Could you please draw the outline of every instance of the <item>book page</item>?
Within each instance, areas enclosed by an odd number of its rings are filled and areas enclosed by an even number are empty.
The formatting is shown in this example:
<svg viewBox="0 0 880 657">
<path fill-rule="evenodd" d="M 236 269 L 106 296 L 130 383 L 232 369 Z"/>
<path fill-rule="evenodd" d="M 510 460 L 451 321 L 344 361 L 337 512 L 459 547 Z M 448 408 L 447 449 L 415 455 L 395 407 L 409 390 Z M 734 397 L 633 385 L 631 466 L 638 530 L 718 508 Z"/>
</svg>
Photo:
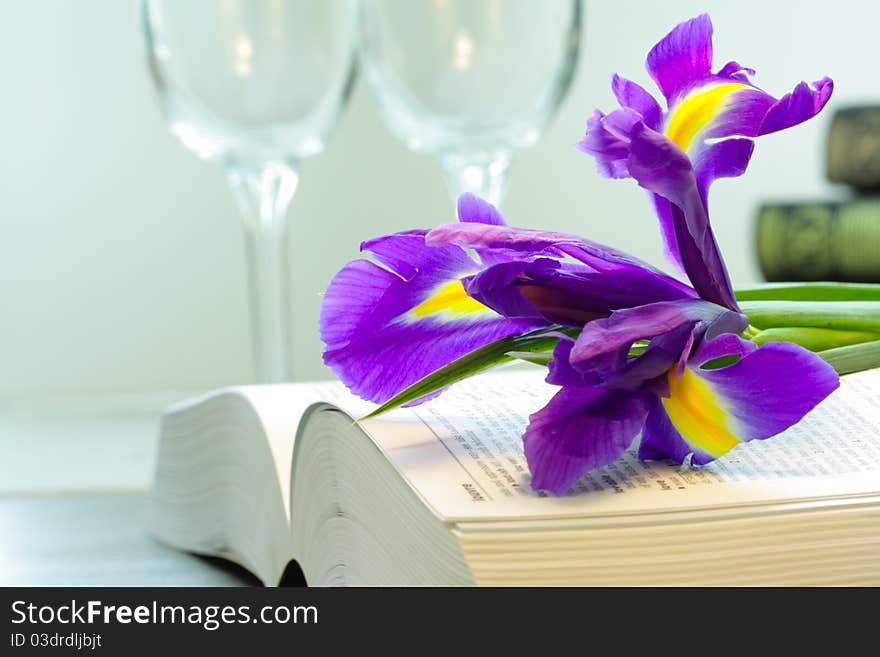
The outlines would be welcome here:
<svg viewBox="0 0 880 657">
<path fill-rule="evenodd" d="M 302 382 L 279 384 L 238 386 L 211 392 L 207 395 L 186 401 L 168 410 L 197 406 L 204 400 L 231 394 L 243 397 L 253 406 L 262 425 L 276 471 L 286 517 L 290 518 L 290 491 L 293 447 L 298 425 L 308 407 L 319 402 L 326 402 L 337 405 L 356 417 L 365 416 L 374 406 L 355 397 L 338 380 L 317 382 Z"/>
<path fill-rule="evenodd" d="M 585 475 L 565 496 L 555 497 L 532 490 L 521 439 L 531 413 L 541 409 L 558 388 L 543 383 L 544 369 L 525 372 L 488 374 L 457 384 L 435 400 L 360 424 L 435 512 L 447 521 L 470 520 L 580 517 L 792 502 L 832 497 L 880 494 L 880 369 L 843 377 L 841 387 L 800 423 L 772 439 L 741 444 L 725 456 L 703 467 L 684 468 L 674 463 L 639 461 L 633 447 L 615 463 Z"/>
</svg>

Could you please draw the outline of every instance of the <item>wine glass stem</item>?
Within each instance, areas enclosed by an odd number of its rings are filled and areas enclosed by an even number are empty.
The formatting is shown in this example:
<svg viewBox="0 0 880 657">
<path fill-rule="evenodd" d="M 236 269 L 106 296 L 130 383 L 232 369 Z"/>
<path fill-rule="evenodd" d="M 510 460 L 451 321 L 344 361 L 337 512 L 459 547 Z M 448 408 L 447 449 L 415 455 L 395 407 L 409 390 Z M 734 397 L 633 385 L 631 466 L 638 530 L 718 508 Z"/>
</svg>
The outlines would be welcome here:
<svg viewBox="0 0 880 657">
<path fill-rule="evenodd" d="M 272 383 L 290 380 L 292 364 L 291 354 L 290 293 L 287 211 L 297 188 L 298 176 L 296 164 L 288 162 L 270 162 L 256 167 L 231 164 L 227 168 L 227 176 L 237 200 L 243 221 L 246 243 L 246 250 L 255 378 L 258 383 Z"/>
<path fill-rule="evenodd" d="M 510 162 L 510 154 L 504 151 L 490 154 L 448 154 L 441 157 L 441 161 L 446 174 L 447 184 L 453 196 L 453 201 L 457 202 L 458 197 L 463 193 L 470 192 L 482 198 L 499 207 L 504 193 L 508 169 Z"/>
</svg>

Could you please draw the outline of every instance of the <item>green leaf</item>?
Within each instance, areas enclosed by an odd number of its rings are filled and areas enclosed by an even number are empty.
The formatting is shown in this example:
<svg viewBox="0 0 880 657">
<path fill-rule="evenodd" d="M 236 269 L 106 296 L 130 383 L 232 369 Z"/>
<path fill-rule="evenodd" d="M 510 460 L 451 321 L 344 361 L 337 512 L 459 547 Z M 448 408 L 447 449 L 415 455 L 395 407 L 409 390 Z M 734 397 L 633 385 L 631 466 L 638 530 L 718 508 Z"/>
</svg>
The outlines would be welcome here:
<svg viewBox="0 0 880 657">
<path fill-rule="evenodd" d="M 761 345 L 771 342 L 792 342 L 816 352 L 849 345 L 880 340 L 880 332 L 851 331 L 810 327 L 780 327 L 767 329 L 757 333 L 752 339 L 756 344 Z"/>
<path fill-rule="evenodd" d="M 520 360 L 537 365 L 544 366 L 548 365 L 553 358 L 553 351 L 539 352 L 533 353 L 518 351 L 520 352 L 508 352 L 507 355 L 514 359 Z"/>
<path fill-rule="evenodd" d="M 853 331 L 880 332 L 880 301 L 818 301 L 758 300 L 740 302 L 740 308 L 748 317 L 751 325 L 763 330 L 785 327 L 809 327 Z"/>
<path fill-rule="evenodd" d="M 501 339 L 477 349 L 469 353 L 428 375 L 399 393 L 362 419 L 374 418 L 407 403 L 495 366 L 512 361 L 527 353 L 541 353 L 552 351 L 558 341 L 558 336 L 548 336 L 547 333 L 554 331 L 574 336 L 578 334 L 577 330 L 553 326 L 517 336 L 513 336 Z"/>
<path fill-rule="evenodd" d="M 880 284 L 845 283 L 829 282 L 811 282 L 809 283 L 787 283 L 769 284 L 755 288 L 735 291 L 737 301 L 776 300 L 805 301 L 880 301 Z"/>
<path fill-rule="evenodd" d="M 818 352 L 819 356 L 834 367 L 838 374 L 843 375 L 859 371 L 880 367 L 880 340 L 876 341 L 841 347 Z"/>
</svg>

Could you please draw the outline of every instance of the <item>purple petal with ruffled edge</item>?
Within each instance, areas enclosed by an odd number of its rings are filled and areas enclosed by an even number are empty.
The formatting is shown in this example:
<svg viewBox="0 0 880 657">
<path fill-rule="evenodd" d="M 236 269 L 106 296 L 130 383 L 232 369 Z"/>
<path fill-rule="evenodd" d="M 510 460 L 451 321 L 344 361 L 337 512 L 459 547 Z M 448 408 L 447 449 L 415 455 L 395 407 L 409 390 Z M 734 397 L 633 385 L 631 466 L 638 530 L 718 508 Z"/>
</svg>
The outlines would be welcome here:
<svg viewBox="0 0 880 657">
<path fill-rule="evenodd" d="M 616 311 L 608 319 L 599 319 L 586 325 L 577 339 L 571 354 L 572 367 L 580 371 L 596 370 L 601 371 L 613 370 L 618 364 L 621 351 L 626 352 L 638 340 L 654 338 L 678 329 L 683 325 L 699 326 L 700 335 L 710 340 L 723 333 L 740 333 L 749 323 L 744 315 L 701 300 L 680 301 L 662 302 Z"/>
<path fill-rule="evenodd" d="M 602 382 L 590 373 L 585 373 L 574 369 L 571 365 L 570 355 L 574 345 L 575 339 L 566 335 L 560 335 L 560 339 L 553 351 L 553 357 L 548 366 L 548 374 L 545 380 L 548 384 L 564 387 L 595 386 Z"/>
<path fill-rule="evenodd" d="M 576 145 L 577 149 L 594 156 L 599 174 L 607 178 L 618 179 L 631 177 L 628 166 L 630 142 L 630 135 L 635 125 L 645 121 L 638 112 L 626 107 L 615 111 L 607 115 L 598 110 L 588 119 L 584 137 Z"/>
<path fill-rule="evenodd" d="M 826 105 L 833 91 L 833 82 L 826 77 L 810 85 L 803 82 L 779 100 L 753 85 L 750 78 L 756 72 L 731 61 L 712 74 L 712 23 L 706 14 L 678 25 L 652 49 L 647 58 L 648 70 L 666 97 L 669 110 L 658 119 L 657 104 L 643 88 L 615 75 L 611 86 L 622 108 L 606 115 L 598 110 L 587 123 L 587 132 L 577 147 L 595 157 L 601 175 L 615 178 L 634 177 L 643 186 L 671 203 L 654 198 L 668 258 L 690 277 L 695 287 L 708 299 L 734 308 L 727 275 L 712 234 L 701 226 L 708 223 L 708 190 L 716 179 L 743 175 L 752 154 L 752 138 L 794 126 L 813 117 Z M 668 162 L 677 148 L 691 164 L 697 191 L 703 205 L 701 213 L 691 200 L 683 204 L 680 198 L 692 195 L 690 180 L 669 175 L 672 186 L 683 185 L 677 196 L 655 190 L 655 175 L 663 171 L 664 154 Z M 634 162 L 631 151 L 640 146 L 632 141 L 640 131 L 657 151 L 650 157 L 656 167 L 647 169 Z M 704 256 L 708 267 L 701 267 L 697 256 Z M 637 159 L 645 160 L 649 153 L 642 152 Z M 667 150 L 663 154 L 662 141 L 668 142 Z"/>
<path fill-rule="evenodd" d="M 747 139 L 730 139 L 704 147 L 698 154 L 694 164 L 697 186 L 704 208 L 708 208 L 708 192 L 711 185 L 714 181 L 723 178 L 731 178 L 741 176 L 746 170 L 754 149 L 754 142 Z"/>
<path fill-rule="evenodd" d="M 424 239 L 425 230 L 387 236 L 365 243 L 362 249 L 371 251 L 384 267 L 366 260 L 355 260 L 344 267 L 332 280 L 323 298 L 320 321 L 320 335 L 325 344 L 324 361 L 354 393 L 370 401 L 381 402 L 451 361 L 489 342 L 545 325 L 526 319 L 509 320 L 467 296 L 460 281 L 480 268 L 465 251 L 455 246 L 426 246 Z"/>
<path fill-rule="evenodd" d="M 650 399 L 648 394 L 636 394 L 597 387 L 563 387 L 543 409 L 531 415 L 529 425 L 523 437 L 525 454 L 532 476 L 531 486 L 537 490 L 548 490 L 558 495 L 565 493 L 575 481 L 588 471 L 612 463 L 628 448 L 644 423 Z"/>
<path fill-rule="evenodd" d="M 668 128 L 675 122 L 677 113 L 682 110 L 687 116 L 687 123 L 695 127 L 702 137 L 695 142 L 732 137 L 755 137 L 791 127 L 812 118 L 825 106 L 833 91 L 833 82 L 826 77 L 810 85 L 802 81 L 791 93 L 777 99 L 753 85 L 750 79 L 756 72 L 730 61 L 716 73 L 712 73 L 712 24 L 708 15 L 704 14 L 678 25 L 652 49 L 647 58 L 647 68 L 668 101 L 669 114 L 665 122 Z M 636 92 L 637 106 L 630 102 L 628 94 L 623 95 L 622 107 L 646 106 L 646 101 Z M 654 130 L 660 125 L 645 121 Z M 620 100 L 614 81 L 612 87 Z M 694 129 L 687 133 L 693 139 Z M 678 144 L 686 150 L 691 150 L 684 144 Z"/>
<path fill-rule="evenodd" d="M 507 226 L 506 222 L 501 214 L 495 206 L 472 193 L 464 193 L 458 197 L 457 208 L 459 223 L 496 226 Z M 487 266 L 507 261 L 509 257 L 502 253 L 490 250 L 475 250 L 482 263 Z"/>
<path fill-rule="evenodd" d="M 738 65 L 731 63 L 716 74 L 703 80 L 695 80 L 691 92 L 671 108 L 666 120 L 667 136 L 688 152 L 703 192 L 718 178 L 739 176 L 745 171 L 753 150 L 746 144 L 747 140 L 798 125 L 818 114 L 829 100 L 833 91 L 833 82 L 828 78 L 823 78 L 812 85 L 802 82 L 797 85 L 794 91 L 778 99 L 752 85 Z M 677 127 L 674 135 L 669 131 L 674 123 Z"/>
<path fill-rule="evenodd" d="M 661 232 L 661 237 L 664 248 L 664 254 L 673 271 L 681 276 L 686 277 L 687 275 L 682 264 L 681 255 L 679 251 L 679 247 L 675 237 L 675 226 L 672 211 L 672 203 L 667 199 L 657 194 L 649 192 L 648 195 L 653 203 L 656 215 L 659 221 Z"/>
<path fill-rule="evenodd" d="M 607 316 L 614 310 L 658 302 L 695 298 L 691 288 L 685 289 L 668 277 L 660 277 L 653 272 L 634 267 L 599 273 L 577 263 L 564 263 L 547 259 L 538 259 L 533 261 L 517 261 L 498 264 L 464 280 L 465 288 L 469 295 L 506 317 L 521 317 L 544 318 L 547 322 L 579 327 L 592 320 Z"/>
<path fill-rule="evenodd" d="M 693 449 L 682 439 L 681 435 L 672 424 L 659 397 L 650 401 L 648 414 L 646 419 L 638 449 L 638 458 L 644 460 L 659 460 L 670 459 L 677 463 L 683 463 L 688 456 L 693 453 Z"/>
<path fill-rule="evenodd" d="M 699 148 L 706 147 L 702 142 L 738 137 L 754 138 L 796 126 L 816 116 L 825 106 L 830 99 L 834 88 L 833 82 L 828 76 L 810 84 L 802 81 L 789 93 L 778 99 L 758 88 L 731 78 L 726 79 L 717 74 L 695 89 L 690 97 L 702 97 L 727 89 L 711 113 L 695 113 L 696 117 L 705 121 L 698 133 L 700 138 L 693 140 L 694 146 Z M 670 110 L 670 120 L 675 116 L 678 108 Z"/>
<path fill-rule="evenodd" d="M 458 199 L 457 205 L 458 217 L 461 222 L 472 223 L 477 223 L 487 225 L 505 226 L 506 222 L 495 206 L 471 193 L 463 193 Z"/>
<path fill-rule="evenodd" d="M 738 308 L 728 273 L 710 225 L 708 214 L 702 200 L 694 171 L 686 155 L 676 146 L 660 134 L 642 124 L 633 129 L 629 170 L 641 186 L 669 200 L 672 204 L 670 212 L 677 250 L 682 266 L 701 298 L 734 309 Z"/>
<path fill-rule="evenodd" d="M 717 178 L 739 176 L 745 172 L 753 150 L 746 143 L 751 139 L 798 125 L 812 118 L 822 110 L 830 98 L 833 91 L 833 82 L 828 78 L 823 78 L 812 86 L 803 82 L 799 83 L 793 92 L 778 99 L 755 87 L 741 83 L 725 84 L 738 78 L 718 81 L 718 75 L 710 83 L 694 91 L 693 95 L 711 95 L 715 89 L 724 88 L 731 89 L 717 106 L 711 117 L 701 117 L 706 122 L 698 131 L 687 147 L 688 154 L 693 162 L 697 177 L 706 189 Z M 670 121 L 678 110 L 674 108 L 670 113 Z M 705 153 L 711 150 L 717 151 L 713 153 Z"/>
<path fill-rule="evenodd" d="M 699 465 L 712 461 L 742 442 L 772 437 L 798 422 L 812 409 L 838 387 L 839 379 L 834 369 L 815 354 L 791 343 L 770 343 L 759 348 L 733 335 L 725 335 L 699 346 L 684 372 L 668 374 L 669 394 L 650 410 L 643 434 L 639 455 L 644 458 L 671 458 L 681 462 L 687 454 L 693 454 L 692 463 Z M 716 369 L 703 369 L 698 365 L 729 355 L 740 357 L 735 363 Z"/>
<path fill-rule="evenodd" d="M 692 366 L 697 367 L 702 367 L 706 364 L 724 357 L 733 356 L 740 358 L 747 356 L 757 349 L 758 345 L 751 341 L 742 339 L 736 333 L 723 333 L 702 341 L 695 351 L 687 354 Z"/>
<path fill-rule="evenodd" d="M 670 105 L 680 96 L 691 88 L 695 80 L 705 79 L 711 72 L 713 53 L 712 37 L 713 31 L 711 20 L 706 13 L 678 25 L 651 49 L 648 55 L 646 64 L 648 72 L 660 88 Z"/>
<path fill-rule="evenodd" d="M 659 395 L 669 394 L 665 380 L 665 374 L 677 363 L 682 363 L 695 339 L 695 334 L 704 332 L 706 327 L 695 320 L 683 322 L 678 326 L 652 338 L 643 354 L 625 361 L 623 365 L 608 372 L 600 374 L 594 373 L 606 387 L 627 390 L 647 389 Z M 629 349 L 619 351 L 625 358 Z"/>
<path fill-rule="evenodd" d="M 778 342 L 766 344 L 752 351 L 730 366 L 712 370 L 699 370 L 698 374 L 711 386 L 721 401 L 721 405 L 739 425 L 738 437 L 742 440 L 765 439 L 777 434 L 800 421 L 805 415 L 839 386 L 839 378 L 835 370 L 816 354 L 793 343 Z"/>
<path fill-rule="evenodd" d="M 721 78 L 727 78 L 731 80 L 751 84 L 750 78 L 756 75 L 755 69 L 745 67 L 734 61 L 730 61 L 721 68 L 716 75 Z"/>
<path fill-rule="evenodd" d="M 806 82 L 799 83 L 793 92 L 782 97 L 769 109 L 758 132 L 758 136 L 768 134 L 788 128 L 801 123 L 811 118 L 820 112 L 830 99 L 833 92 L 833 81 L 827 76 L 809 86 Z"/>
<path fill-rule="evenodd" d="M 740 176 L 745 172 L 753 151 L 751 139 L 796 125 L 814 117 L 827 103 L 833 91 L 833 82 L 826 77 L 811 86 L 801 82 L 793 92 L 778 100 L 772 96 L 744 81 L 741 73 L 734 73 L 725 77 L 719 73 L 706 80 L 695 82 L 694 89 L 671 108 L 666 118 L 664 135 L 687 153 L 695 172 L 704 207 L 709 207 L 706 200 L 708 189 L 715 180 Z M 668 239 L 670 231 L 666 230 L 663 235 Z M 673 255 L 676 249 L 667 247 Z"/>
<path fill-rule="evenodd" d="M 651 273 L 671 289 L 676 289 L 684 296 L 696 297 L 694 290 L 648 263 L 622 251 L 570 234 L 510 227 L 489 226 L 473 224 L 453 223 L 438 226 L 427 233 L 426 242 L 430 245 L 454 245 L 479 251 L 490 250 L 506 255 L 510 259 L 521 259 L 526 256 L 549 256 L 561 258 L 569 257 L 585 265 L 595 272 L 614 272 L 638 270 Z"/>
<path fill-rule="evenodd" d="M 539 259 L 532 262 L 509 262 L 496 265 L 479 274 L 464 280 L 465 289 L 470 296 L 508 318 L 529 318 L 549 324 L 559 324 L 575 327 L 580 327 L 596 318 L 608 316 L 618 300 L 607 298 L 613 296 L 613 291 L 608 290 L 610 274 L 582 273 L 573 270 L 579 266 L 546 259 Z M 600 285 L 593 287 L 588 286 L 587 280 L 600 280 Z"/>
<path fill-rule="evenodd" d="M 640 120 L 633 123 L 615 123 L 619 129 L 628 128 L 629 132 L 620 136 L 620 144 L 627 143 L 629 151 L 624 168 L 642 187 L 669 201 L 669 205 L 655 201 L 668 254 L 674 258 L 688 276 L 699 295 L 706 300 L 731 308 L 737 308 L 728 273 L 710 226 L 708 216 L 700 191 L 700 187 L 691 162 L 683 151 L 661 134 L 651 129 Z M 621 156 L 617 149 L 610 153 L 591 149 L 596 141 L 589 133 L 579 147 L 595 155 L 600 162 Z M 618 110 L 607 117 L 607 121 L 628 110 Z M 723 169 L 723 163 L 718 163 L 718 168 Z"/>
<path fill-rule="evenodd" d="M 731 297 L 729 277 L 709 223 L 708 212 L 708 192 L 711 185 L 717 179 L 735 177 L 743 174 L 754 150 L 754 142 L 746 139 L 729 139 L 706 147 L 698 153 L 694 171 L 697 191 L 702 207 L 696 205 L 689 177 L 686 182 L 689 201 L 682 198 L 677 201 L 693 208 L 690 218 L 685 214 L 683 208 L 674 206 L 671 200 L 659 194 L 652 194 L 656 212 L 659 220 L 666 256 L 670 262 L 687 275 L 687 270 L 684 265 L 685 257 L 689 260 L 691 272 L 701 280 L 705 279 L 707 287 L 721 290 L 718 300 Z M 718 270 L 703 272 L 704 268 L 691 252 L 681 253 L 682 246 L 690 245 L 702 255 L 704 250 L 709 264 Z M 685 239 L 677 238 L 677 225 Z M 643 186 L 651 185 L 650 181 L 642 180 Z M 670 153 L 675 153 L 675 149 L 669 148 Z M 698 238 L 701 233 L 705 236 Z"/>
<path fill-rule="evenodd" d="M 615 73 L 612 79 L 612 91 L 622 108 L 628 108 L 638 113 L 641 118 L 647 126 L 655 130 L 660 130 L 662 122 L 662 109 L 653 96 L 641 86 Z"/>
</svg>

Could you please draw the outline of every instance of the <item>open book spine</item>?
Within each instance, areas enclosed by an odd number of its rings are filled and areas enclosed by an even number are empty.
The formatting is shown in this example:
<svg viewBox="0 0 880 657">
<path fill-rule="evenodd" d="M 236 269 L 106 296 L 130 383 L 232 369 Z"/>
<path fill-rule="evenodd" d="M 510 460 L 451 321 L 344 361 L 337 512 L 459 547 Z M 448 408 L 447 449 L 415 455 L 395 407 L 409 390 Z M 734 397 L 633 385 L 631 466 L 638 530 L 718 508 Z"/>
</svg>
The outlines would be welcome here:
<svg viewBox="0 0 880 657">
<path fill-rule="evenodd" d="M 234 393 L 225 393 L 165 415 L 162 424 L 155 479 L 148 522 L 151 533 L 162 541 L 177 548 L 204 555 L 224 558 L 241 565 L 267 585 L 277 585 L 290 559 L 290 542 L 287 516 L 274 462 L 266 440 L 261 418 L 249 400 Z"/>
<path fill-rule="evenodd" d="M 309 410 L 303 419 L 296 439 L 291 497 L 291 521 L 292 553 L 296 555 L 309 585 L 354 585 L 473 585 L 474 579 L 465 562 L 456 525 L 442 520 L 402 475 L 390 459 L 349 415 L 330 405 L 322 404 Z"/>
</svg>

